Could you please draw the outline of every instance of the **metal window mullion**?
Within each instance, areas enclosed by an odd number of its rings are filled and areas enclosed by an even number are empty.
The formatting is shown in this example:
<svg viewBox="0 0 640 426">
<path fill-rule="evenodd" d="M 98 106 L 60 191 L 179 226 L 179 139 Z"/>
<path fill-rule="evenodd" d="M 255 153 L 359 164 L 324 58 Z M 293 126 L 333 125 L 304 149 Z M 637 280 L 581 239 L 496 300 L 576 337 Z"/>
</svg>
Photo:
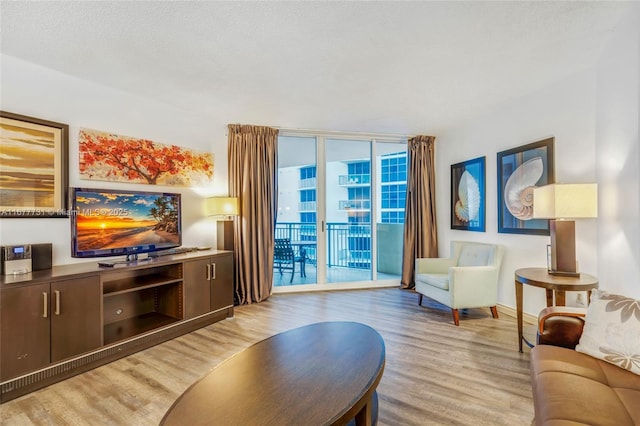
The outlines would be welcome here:
<svg viewBox="0 0 640 426">
<path fill-rule="evenodd" d="M 326 279 L 327 251 L 326 244 L 327 226 L 326 222 L 327 218 L 326 211 L 326 165 L 325 138 L 322 136 L 316 136 L 316 216 L 317 220 L 316 231 L 316 243 L 317 241 L 316 260 L 317 284 L 326 284 Z"/>
<path fill-rule="evenodd" d="M 377 178 L 378 170 L 376 152 L 377 152 L 376 145 L 377 141 L 374 137 L 370 144 L 370 219 L 371 249 L 371 255 L 370 264 L 372 269 L 372 273 L 371 277 L 373 281 L 377 281 L 377 219 L 378 207 L 377 203 L 379 186 Z"/>
</svg>

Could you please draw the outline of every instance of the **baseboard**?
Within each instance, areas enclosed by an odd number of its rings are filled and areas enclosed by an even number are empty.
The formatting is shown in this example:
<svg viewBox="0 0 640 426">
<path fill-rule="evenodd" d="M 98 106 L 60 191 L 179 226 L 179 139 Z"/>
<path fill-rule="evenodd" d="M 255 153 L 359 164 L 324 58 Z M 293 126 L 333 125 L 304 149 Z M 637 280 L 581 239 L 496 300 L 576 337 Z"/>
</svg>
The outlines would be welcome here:
<svg viewBox="0 0 640 426">
<path fill-rule="evenodd" d="M 517 312 L 515 308 L 506 305 L 498 304 L 497 306 L 499 314 L 503 314 L 517 319 Z M 523 312 L 523 321 L 530 324 L 537 325 L 537 316 L 532 315 L 525 312 Z"/>
</svg>

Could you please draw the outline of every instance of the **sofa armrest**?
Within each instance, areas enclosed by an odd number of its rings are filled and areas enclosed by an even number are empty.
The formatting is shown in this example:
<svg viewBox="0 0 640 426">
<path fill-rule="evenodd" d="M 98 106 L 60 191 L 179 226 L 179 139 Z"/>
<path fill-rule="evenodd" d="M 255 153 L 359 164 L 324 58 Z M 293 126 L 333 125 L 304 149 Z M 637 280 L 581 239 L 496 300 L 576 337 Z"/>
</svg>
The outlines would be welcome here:
<svg viewBox="0 0 640 426">
<path fill-rule="evenodd" d="M 450 267 L 455 266 L 454 260 L 450 258 L 417 258 L 415 264 L 415 268 L 416 274 L 431 273 L 443 274 L 447 274 Z"/>
<path fill-rule="evenodd" d="M 582 308 L 577 308 L 553 306 L 545 308 L 541 311 L 538 317 L 538 322 L 537 343 L 542 344 L 558 346 L 573 349 L 579 342 L 584 326 L 584 320 L 587 310 Z"/>
</svg>

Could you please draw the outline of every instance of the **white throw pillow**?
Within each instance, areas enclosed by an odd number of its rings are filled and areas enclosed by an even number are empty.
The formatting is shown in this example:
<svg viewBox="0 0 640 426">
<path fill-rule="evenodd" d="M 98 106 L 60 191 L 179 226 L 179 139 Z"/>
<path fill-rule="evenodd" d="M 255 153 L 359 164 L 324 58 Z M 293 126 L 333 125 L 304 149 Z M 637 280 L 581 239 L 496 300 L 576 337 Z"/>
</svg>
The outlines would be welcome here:
<svg viewBox="0 0 640 426">
<path fill-rule="evenodd" d="M 611 294 L 601 290 L 592 291 L 591 301 L 585 319 L 584 331 L 575 350 L 584 353 L 640 375 L 640 301 L 619 295 Z"/>
</svg>

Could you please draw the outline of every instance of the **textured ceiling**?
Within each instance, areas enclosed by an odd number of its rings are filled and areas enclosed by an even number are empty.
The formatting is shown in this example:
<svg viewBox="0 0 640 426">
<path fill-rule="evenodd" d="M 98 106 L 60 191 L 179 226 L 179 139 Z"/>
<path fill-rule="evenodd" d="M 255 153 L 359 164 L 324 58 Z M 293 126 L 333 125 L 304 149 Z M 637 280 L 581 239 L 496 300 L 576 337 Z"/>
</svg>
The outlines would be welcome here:
<svg viewBox="0 0 640 426">
<path fill-rule="evenodd" d="M 0 52 L 78 77 L 220 119 L 222 123 L 234 122 L 332 130 L 436 134 L 494 105 L 531 92 L 595 64 L 613 29 L 631 6 L 624 2 L 150 2 L 0 2 Z"/>
</svg>

